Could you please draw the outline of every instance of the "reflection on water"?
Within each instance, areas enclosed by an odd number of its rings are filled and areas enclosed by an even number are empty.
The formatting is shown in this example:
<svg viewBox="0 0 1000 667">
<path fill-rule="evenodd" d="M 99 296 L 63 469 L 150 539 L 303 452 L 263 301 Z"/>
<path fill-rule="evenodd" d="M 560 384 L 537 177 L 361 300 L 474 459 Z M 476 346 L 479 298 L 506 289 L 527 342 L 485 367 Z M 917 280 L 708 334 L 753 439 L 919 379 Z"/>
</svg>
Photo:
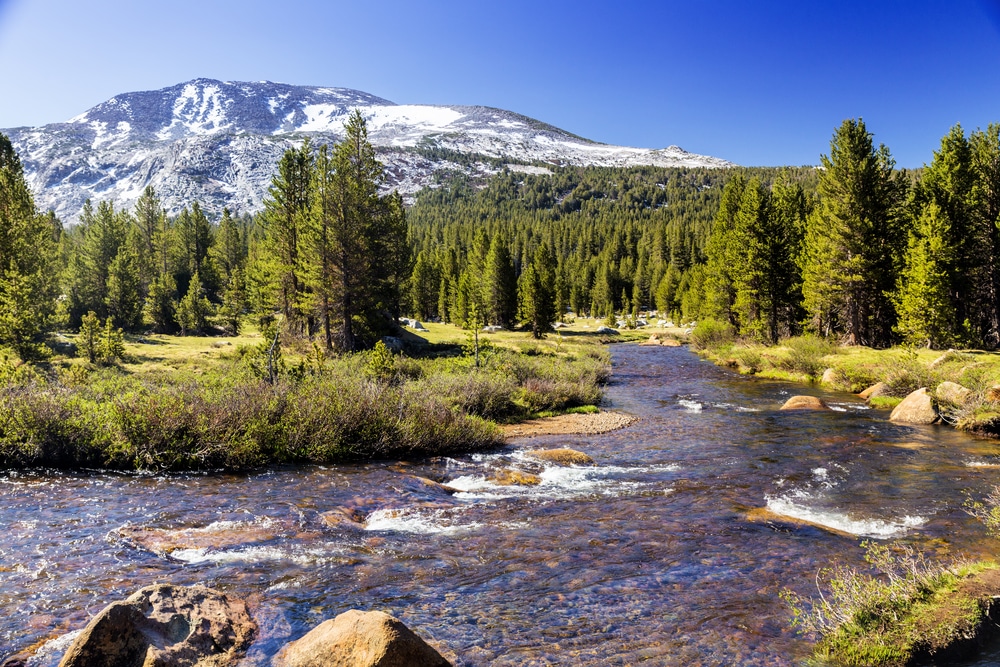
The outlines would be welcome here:
<svg viewBox="0 0 1000 667">
<path fill-rule="evenodd" d="M 262 666 L 282 645 L 323 620 L 351 608 L 386 610 L 441 647 L 458 665 L 631 665 L 635 663 L 705 665 L 795 665 L 808 654 L 811 644 L 788 629 L 789 614 L 777 594 L 785 586 L 810 595 L 817 569 L 835 560 L 861 564 L 863 537 L 902 539 L 940 554 L 988 553 L 999 548 L 961 508 L 967 493 L 983 493 L 997 480 L 1000 446 L 943 428 L 896 426 L 848 395 L 742 377 L 707 364 L 682 348 L 616 346 L 608 401 L 643 418 L 625 430 L 599 436 L 556 436 L 520 441 L 501 451 L 465 457 L 327 468 L 279 469 L 248 475 L 127 476 L 102 473 L 11 472 L 0 477 L 0 656 L 60 637 L 44 647 L 39 664 L 55 664 L 69 634 L 107 604 L 150 582 L 203 583 L 248 599 L 263 631 L 245 663 Z M 531 459 L 520 452 L 526 445 L 580 449 L 597 460 L 594 467 L 558 467 Z M 804 391 L 820 394 L 835 412 L 778 412 L 787 396 Z M 504 486 L 494 481 L 500 468 L 538 475 L 534 486 Z"/>
</svg>

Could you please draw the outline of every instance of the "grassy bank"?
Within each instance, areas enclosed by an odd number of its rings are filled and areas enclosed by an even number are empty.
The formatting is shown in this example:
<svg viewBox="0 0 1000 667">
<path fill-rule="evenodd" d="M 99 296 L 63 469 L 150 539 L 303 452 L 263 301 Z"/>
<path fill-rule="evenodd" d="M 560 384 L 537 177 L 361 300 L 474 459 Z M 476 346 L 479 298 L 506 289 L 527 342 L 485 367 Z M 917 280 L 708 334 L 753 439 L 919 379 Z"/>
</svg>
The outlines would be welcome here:
<svg viewBox="0 0 1000 667">
<path fill-rule="evenodd" d="M 328 357 L 304 341 L 283 340 L 279 377 L 272 383 L 265 380 L 262 337 L 252 332 L 236 339 L 148 336 L 127 340 L 123 362 L 99 367 L 71 355 L 56 355 L 45 366 L 0 365 L 0 467 L 94 467 L 118 469 L 175 470 L 254 467 L 274 463 L 332 463 L 362 459 L 427 456 L 492 447 L 501 442 L 496 422 L 516 421 L 538 414 L 597 404 L 610 369 L 608 354 L 597 335 L 580 330 L 534 342 L 524 333 L 503 332 L 480 337 L 480 366 L 476 368 L 467 332 L 445 325 L 428 325 L 429 332 L 409 333 L 407 353 L 394 355 L 361 354 Z M 74 337 L 64 336 L 67 348 Z"/>
<path fill-rule="evenodd" d="M 901 667 L 930 659 L 938 663 L 968 657 L 990 631 L 992 599 L 1000 586 L 1000 564 L 989 562 L 940 564 L 926 560 L 907 547 L 865 543 L 870 571 L 844 567 L 823 571 L 817 579 L 821 597 L 806 602 L 791 593 L 784 594 L 795 614 L 795 622 L 802 630 L 820 636 L 814 654 L 820 663 L 855 667 Z"/>
<path fill-rule="evenodd" d="M 896 348 L 881 350 L 854 346 L 844 347 L 816 337 L 806 336 L 787 339 L 777 346 L 764 346 L 750 342 L 735 340 L 725 326 L 702 322 L 692 335 L 692 346 L 702 355 L 717 364 L 733 368 L 744 374 L 800 382 L 821 382 L 835 389 L 858 393 L 878 383 L 884 384 L 868 402 L 875 408 L 891 409 L 910 393 L 925 386 L 933 393 L 945 382 L 955 383 L 970 391 L 959 403 L 945 397 L 937 400 L 943 420 L 963 430 L 996 437 L 1000 435 L 1000 388 L 1000 353 L 974 350 L 958 351 L 938 351 L 920 348 Z"/>
</svg>

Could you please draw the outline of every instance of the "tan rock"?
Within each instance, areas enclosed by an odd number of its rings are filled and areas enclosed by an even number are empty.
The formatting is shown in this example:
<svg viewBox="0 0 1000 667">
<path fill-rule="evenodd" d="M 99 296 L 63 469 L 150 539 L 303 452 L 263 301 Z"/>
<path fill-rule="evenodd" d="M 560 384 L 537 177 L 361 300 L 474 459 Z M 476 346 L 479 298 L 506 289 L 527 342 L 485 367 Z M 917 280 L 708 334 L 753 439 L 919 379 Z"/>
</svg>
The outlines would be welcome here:
<svg viewBox="0 0 1000 667">
<path fill-rule="evenodd" d="M 938 401 L 952 404 L 958 406 L 963 406 L 972 398 L 973 392 L 969 389 L 957 383 L 946 381 L 939 384 L 935 391 L 935 395 Z"/>
<path fill-rule="evenodd" d="M 859 397 L 866 401 L 872 398 L 886 395 L 889 391 L 889 387 L 883 382 L 878 382 L 860 393 Z"/>
<path fill-rule="evenodd" d="M 657 334 L 652 334 L 649 339 L 639 344 L 645 346 L 660 346 L 661 342 Z"/>
<path fill-rule="evenodd" d="M 357 511 L 347 507 L 338 507 L 334 509 L 320 514 L 319 518 L 327 527 L 336 529 L 345 528 L 356 530 L 364 528 L 364 517 Z"/>
<path fill-rule="evenodd" d="M 498 469 L 489 479 L 494 483 L 503 486 L 533 486 L 541 483 L 541 478 L 537 475 L 523 471 L 508 469 Z"/>
<path fill-rule="evenodd" d="M 944 353 L 929 364 L 929 369 L 935 369 L 955 358 L 956 352 L 954 349 L 949 349 Z"/>
<path fill-rule="evenodd" d="M 993 385 L 988 391 L 987 389 L 986 398 L 987 400 L 994 403 L 1000 403 L 1000 385 Z"/>
<path fill-rule="evenodd" d="M 827 368 L 824 372 L 821 378 L 821 384 L 828 385 L 834 385 L 839 383 L 839 374 L 835 369 L 831 368 Z"/>
<path fill-rule="evenodd" d="M 559 448 L 557 449 L 552 449 L 532 450 L 525 452 L 526 455 L 539 460 L 555 463 L 561 465 L 594 465 L 595 461 L 588 455 L 582 452 L 568 448 Z"/>
<path fill-rule="evenodd" d="M 216 522 L 205 526 L 170 528 L 133 527 L 128 526 L 117 529 L 116 533 L 124 540 L 137 547 L 142 548 L 157 554 L 168 555 L 176 550 L 195 549 L 221 549 L 270 541 L 294 528 L 287 522 L 271 519 L 249 522 Z"/>
<path fill-rule="evenodd" d="M 811 396 L 793 396 L 786 401 L 779 410 L 829 410 L 829 407 L 819 398 Z"/>
<path fill-rule="evenodd" d="M 414 480 L 419 482 L 430 489 L 451 495 L 458 492 L 458 489 L 445 485 L 425 477 L 417 476 L 412 476 Z"/>
<path fill-rule="evenodd" d="M 321 624 L 300 639 L 287 645 L 277 657 L 275 664 L 281 667 L 450 667 L 450 663 L 397 619 L 382 612 L 365 612 L 351 610 Z"/>
<path fill-rule="evenodd" d="M 917 390 L 908 395 L 903 401 L 894 408 L 890 416 L 890 421 L 899 423 L 920 424 L 932 424 L 938 421 L 939 417 L 934 404 L 933 398 L 926 387 Z"/>
<path fill-rule="evenodd" d="M 661 346 L 672 347 L 681 347 L 682 343 L 678 340 L 673 338 L 667 338 L 661 341 Z"/>
<path fill-rule="evenodd" d="M 159 584 L 143 588 L 125 600 L 111 604 L 91 620 L 64 655 L 58 667 L 84 667 L 130 665 L 146 667 L 222 667 L 234 664 L 250 644 L 258 628 L 242 602 L 203 586 L 181 587 Z"/>
</svg>

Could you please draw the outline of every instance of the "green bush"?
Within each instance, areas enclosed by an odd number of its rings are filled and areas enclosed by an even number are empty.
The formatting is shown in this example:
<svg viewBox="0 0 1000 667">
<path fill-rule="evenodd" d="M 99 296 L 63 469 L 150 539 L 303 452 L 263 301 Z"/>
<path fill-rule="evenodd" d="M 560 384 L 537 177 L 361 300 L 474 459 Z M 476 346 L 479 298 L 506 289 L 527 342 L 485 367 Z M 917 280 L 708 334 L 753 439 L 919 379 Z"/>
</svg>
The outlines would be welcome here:
<svg viewBox="0 0 1000 667">
<path fill-rule="evenodd" d="M 732 325 L 727 322 L 722 322 L 709 318 L 700 320 L 692 331 L 690 337 L 691 343 L 696 349 L 707 350 L 717 349 L 727 344 L 731 344 L 735 339 L 735 331 Z"/>
<path fill-rule="evenodd" d="M 788 339 L 782 344 L 787 350 L 786 355 L 779 361 L 779 365 L 782 369 L 814 377 L 820 375 L 826 367 L 823 361 L 823 357 L 837 353 L 837 346 L 825 339 L 816 336 L 808 335 Z"/>
</svg>

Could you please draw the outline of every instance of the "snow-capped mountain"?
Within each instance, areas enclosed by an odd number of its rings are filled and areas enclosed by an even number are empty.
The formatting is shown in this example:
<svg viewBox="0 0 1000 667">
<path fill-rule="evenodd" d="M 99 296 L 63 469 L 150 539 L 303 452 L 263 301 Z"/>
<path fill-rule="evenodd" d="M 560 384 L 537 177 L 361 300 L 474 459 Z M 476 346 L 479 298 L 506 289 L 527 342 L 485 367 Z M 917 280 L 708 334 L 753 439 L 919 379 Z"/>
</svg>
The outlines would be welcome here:
<svg viewBox="0 0 1000 667">
<path fill-rule="evenodd" d="M 436 171 L 451 170 L 486 176 L 509 161 L 528 171 L 537 168 L 526 165 L 631 166 L 639 165 L 725 167 L 732 163 L 716 158 L 692 154 L 674 146 L 659 150 L 619 147 L 593 142 L 514 112 L 477 106 L 402 105 L 359 91 L 341 88 L 311 87 L 262 82 L 227 82 L 199 79 L 164 89 L 121 94 L 61 124 L 4 130 L 18 151 L 40 210 L 53 209 L 64 222 L 75 222 L 85 200 L 112 200 L 117 207 L 131 207 L 147 185 L 153 185 L 168 211 L 174 213 L 197 199 L 209 214 L 217 214 L 227 205 L 235 214 L 260 210 L 281 153 L 309 137 L 315 145 L 339 141 L 348 112 L 358 108 L 366 119 L 370 138 L 387 169 L 389 186 L 408 196 L 435 182 Z"/>
</svg>

